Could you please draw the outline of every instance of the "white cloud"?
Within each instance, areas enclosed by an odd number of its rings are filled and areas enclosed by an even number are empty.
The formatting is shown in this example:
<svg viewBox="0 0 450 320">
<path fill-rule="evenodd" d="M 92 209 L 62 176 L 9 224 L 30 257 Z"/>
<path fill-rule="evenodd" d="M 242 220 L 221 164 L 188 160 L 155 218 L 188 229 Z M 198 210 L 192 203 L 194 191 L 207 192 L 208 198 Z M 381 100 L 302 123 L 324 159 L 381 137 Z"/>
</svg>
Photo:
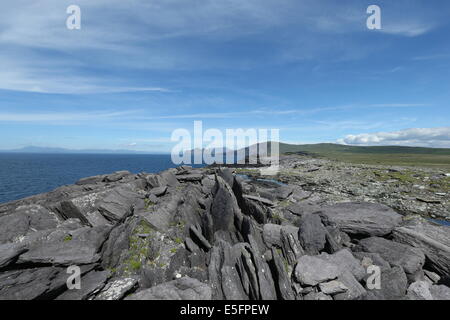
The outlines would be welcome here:
<svg viewBox="0 0 450 320">
<path fill-rule="evenodd" d="M 411 146 L 434 147 L 450 148 L 450 127 L 440 127 L 438 128 L 413 128 L 392 132 L 388 132 L 368 133 L 353 135 L 348 135 L 344 138 L 338 140 L 338 143 L 353 145 L 363 145 L 367 146 L 374 145 L 394 145 Z"/>
<path fill-rule="evenodd" d="M 410 37 L 414 37 L 422 35 L 427 33 L 435 27 L 429 23 L 425 24 L 415 23 L 405 23 L 403 24 L 398 24 L 388 25 L 387 27 L 383 27 L 380 31 L 389 34 Z"/>
</svg>

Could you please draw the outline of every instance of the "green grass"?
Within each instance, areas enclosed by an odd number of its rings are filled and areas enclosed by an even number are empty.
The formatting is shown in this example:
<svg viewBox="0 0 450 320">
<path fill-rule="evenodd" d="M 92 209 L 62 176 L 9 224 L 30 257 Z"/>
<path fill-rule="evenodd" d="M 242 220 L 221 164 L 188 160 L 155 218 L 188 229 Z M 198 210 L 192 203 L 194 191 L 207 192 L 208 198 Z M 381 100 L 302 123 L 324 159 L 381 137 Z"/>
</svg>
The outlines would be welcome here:
<svg viewBox="0 0 450 320">
<path fill-rule="evenodd" d="M 146 210 L 149 209 L 155 205 L 155 203 L 154 203 L 149 199 L 145 198 L 147 199 L 144 199 L 145 206 L 144 207 Z"/>
<path fill-rule="evenodd" d="M 378 165 L 418 166 L 422 167 L 441 168 L 450 169 L 450 149 L 436 148 L 405 147 L 399 146 L 373 146 L 369 147 L 340 145 L 336 144 L 322 144 L 300 145 L 295 145 L 280 143 L 280 154 L 302 153 L 313 156 L 346 162 L 362 164 Z"/>
<path fill-rule="evenodd" d="M 140 238 L 137 234 L 152 234 L 153 230 L 145 221 L 141 221 L 136 227 L 130 237 L 129 242 L 129 255 L 126 261 L 124 262 L 125 266 L 125 272 L 129 274 L 129 273 L 136 272 L 140 270 L 142 266 L 142 262 L 145 261 L 148 255 L 148 251 L 149 241 L 151 241 L 151 237 L 144 238 Z"/>
</svg>

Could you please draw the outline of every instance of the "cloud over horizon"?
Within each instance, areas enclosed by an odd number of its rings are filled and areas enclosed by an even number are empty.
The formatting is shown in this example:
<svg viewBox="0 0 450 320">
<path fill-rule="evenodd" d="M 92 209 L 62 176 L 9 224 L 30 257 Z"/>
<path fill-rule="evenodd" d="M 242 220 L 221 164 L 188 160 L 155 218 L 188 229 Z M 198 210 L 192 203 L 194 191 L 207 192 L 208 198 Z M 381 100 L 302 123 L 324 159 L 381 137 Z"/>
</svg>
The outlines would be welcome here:
<svg viewBox="0 0 450 320">
<path fill-rule="evenodd" d="M 350 145 L 375 146 L 389 145 L 400 146 L 435 147 L 446 148 L 450 148 L 450 127 L 441 127 L 437 128 L 413 128 L 397 131 L 389 132 L 366 133 L 354 135 L 348 135 L 344 138 L 338 140 L 338 143 Z"/>
</svg>

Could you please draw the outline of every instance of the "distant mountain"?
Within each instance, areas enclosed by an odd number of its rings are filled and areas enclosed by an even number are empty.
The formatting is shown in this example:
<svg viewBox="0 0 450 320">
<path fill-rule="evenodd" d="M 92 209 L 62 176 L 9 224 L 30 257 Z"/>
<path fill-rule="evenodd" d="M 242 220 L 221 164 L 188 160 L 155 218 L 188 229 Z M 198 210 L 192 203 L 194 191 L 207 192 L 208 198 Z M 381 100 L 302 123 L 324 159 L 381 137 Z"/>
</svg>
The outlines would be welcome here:
<svg viewBox="0 0 450 320">
<path fill-rule="evenodd" d="M 117 150 L 99 149 L 74 149 L 58 148 L 40 147 L 32 146 L 29 146 L 18 149 L 6 150 L 0 150 L 0 153 L 30 153 L 53 154 L 161 154 L 163 153 L 138 151 L 121 149 Z"/>
<path fill-rule="evenodd" d="M 279 154 L 295 154 L 348 162 L 353 163 L 410 166 L 433 167 L 445 168 L 450 169 L 450 148 L 434 148 L 418 147 L 396 146 L 353 146 L 329 143 L 311 144 L 301 144 L 297 145 L 293 144 L 279 143 Z M 250 148 L 246 147 L 244 151 L 247 156 L 250 152 Z M 269 155 L 271 150 L 271 143 L 269 143 L 267 149 Z"/>
</svg>

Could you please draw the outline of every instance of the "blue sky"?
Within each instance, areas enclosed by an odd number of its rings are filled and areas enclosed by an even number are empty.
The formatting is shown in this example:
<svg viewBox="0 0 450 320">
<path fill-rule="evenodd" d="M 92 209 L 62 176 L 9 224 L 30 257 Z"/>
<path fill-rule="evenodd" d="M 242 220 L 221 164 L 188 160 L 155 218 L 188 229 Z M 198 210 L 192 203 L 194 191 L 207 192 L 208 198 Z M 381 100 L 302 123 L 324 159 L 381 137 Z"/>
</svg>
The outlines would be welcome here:
<svg viewBox="0 0 450 320">
<path fill-rule="evenodd" d="M 37 2 L 17 0 L 0 4 L 0 149 L 17 148 L 30 145 L 79 149 L 89 148 L 169 151 L 171 132 L 178 128 L 193 129 L 193 120 L 202 120 L 205 128 L 280 128 L 280 140 L 293 143 L 335 142 L 368 145 L 393 144 L 450 147 L 450 3 L 445 0 L 424 1 L 408 0 L 385 1 L 337 0 L 132 0 L 128 1 L 108 0 L 44 0 Z M 82 14 L 82 30 L 68 30 L 65 24 L 67 6 L 79 4 Z M 380 6 L 382 14 L 382 30 L 368 30 L 366 8 L 372 4 Z"/>
</svg>

